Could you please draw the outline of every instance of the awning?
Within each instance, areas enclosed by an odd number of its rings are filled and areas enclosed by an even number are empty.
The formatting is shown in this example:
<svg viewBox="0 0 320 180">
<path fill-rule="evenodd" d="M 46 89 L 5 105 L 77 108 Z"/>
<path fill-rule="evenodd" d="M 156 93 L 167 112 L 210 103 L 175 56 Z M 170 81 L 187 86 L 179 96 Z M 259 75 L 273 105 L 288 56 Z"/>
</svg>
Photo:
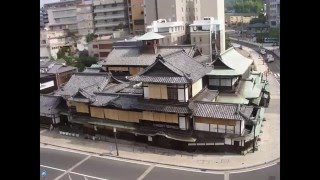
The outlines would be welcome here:
<svg viewBox="0 0 320 180">
<path fill-rule="evenodd" d="M 137 129 L 135 127 L 121 124 L 110 122 L 100 122 L 92 121 L 88 121 L 89 124 L 102 126 L 113 127 L 121 129 L 133 130 Z"/>
</svg>

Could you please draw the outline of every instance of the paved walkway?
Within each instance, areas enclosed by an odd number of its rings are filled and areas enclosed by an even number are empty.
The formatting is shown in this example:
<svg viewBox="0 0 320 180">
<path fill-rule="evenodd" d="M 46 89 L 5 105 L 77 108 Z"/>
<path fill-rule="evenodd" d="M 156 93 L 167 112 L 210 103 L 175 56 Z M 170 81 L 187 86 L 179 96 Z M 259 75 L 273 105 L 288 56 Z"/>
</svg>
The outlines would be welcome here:
<svg viewBox="0 0 320 180">
<path fill-rule="evenodd" d="M 280 85 L 273 76 L 269 75 L 268 78 L 270 86 L 271 96 L 270 106 L 266 110 L 266 121 L 263 122 L 261 140 L 258 144 L 259 150 L 254 153 L 249 153 L 244 156 L 240 155 L 216 154 L 203 154 L 191 153 L 152 147 L 146 145 L 128 141 L 120 140 L 118 144 L 119 152 L 120 157 L 130 159 L 152 162 L 177 166 L 181 166 L 193 168 L 217 170 L 227 170 L 245 168 L 263 164 L 279 159 L 280 155 Z M 110 142 L 88 140 L 81 138 L 71 137 L 48 131 L 41 131 L 40 138 L 40 142 L 51 145 L 88 152 L 106 155 L 116 155 L 115 144 L 113 143 L 113 139 L 106 139 Z M 266 65 L 262 63 L 262 59 L 258 59 L 258 54 L 252 54 L 255 63 L 258 71 L 263 72 L 267 70 Z"/>
</svg>

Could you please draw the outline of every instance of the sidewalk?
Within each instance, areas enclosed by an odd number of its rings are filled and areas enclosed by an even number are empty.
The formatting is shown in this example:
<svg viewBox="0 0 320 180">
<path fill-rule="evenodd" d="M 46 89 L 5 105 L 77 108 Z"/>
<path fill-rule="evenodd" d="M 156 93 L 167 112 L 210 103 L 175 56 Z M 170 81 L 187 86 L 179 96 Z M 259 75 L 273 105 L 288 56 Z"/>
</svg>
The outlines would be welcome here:
<svg viewBox="0 0 320 180">
<path fill-rule="evenodd" d="M 120 158 L 133 159 L 133 160 L 153 162 L 170 165 L 202 169 L 219 170 L 228 170 L 246 168 L 263 164 L 279 159 L 280 155 L 280 86 L 274 77 L 270 74 L 268 77 L 271 95 L 270 107 L 265 110 L 266 121 L 263 122 L 261 140 L 258 144 L 258 151 L 244 155 L 213 154 L 197 153 L 190 153 L 148 146 L 143 144 L 122 140 L 118 140 L 119 156 Z M 61 135 L 59 133 L 47 131 L 43 131 L 40 135 L 40 143 L 76 150 L 112 156 L 116 154 L 115 144 L 113 142 L 113 138 L 107 140 L 110 142 L 100 141 L 94 141 L 81 138 L 72 137 Z M 251 53 L 258 71 L 263 72 L 267 70 L 267 66 L 258 58 L 258 54 Z M 246 47 L 244 50 L 248 50 Z"/>
</svg>

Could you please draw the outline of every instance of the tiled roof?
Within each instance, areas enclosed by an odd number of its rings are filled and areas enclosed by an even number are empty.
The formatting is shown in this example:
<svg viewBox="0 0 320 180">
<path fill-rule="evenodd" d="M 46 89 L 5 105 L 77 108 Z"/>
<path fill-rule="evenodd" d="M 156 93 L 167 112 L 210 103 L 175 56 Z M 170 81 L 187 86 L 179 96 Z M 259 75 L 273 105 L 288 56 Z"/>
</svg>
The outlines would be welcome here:
<svg viewBox="0 0 320 180">
<path fill-rule="evenodd" d="M 60 64 L 56 64 L 52 66 L 47 72 L 47 73 L 56 74 L 57 74 L 73 70 L 77 69 L 75 68 L 77 67 L 65 66 Z"/>
<path fill-rule="evenodd" d="M 115 95 L 114 95 L 99 93 L 94 94 L 96 95 L 95 100 L 96 98 L 95 102 L 94 102 L 90 105 L 97 106 L 104 106 L 108 104 L 111 100 L 113 100 L 119 96 Z"/>
<path fill-rule="evenodd" d="M 207 88 L 203 88 L 200 92 L 190 99 L 190 101 L 200 101 L 211 102 L 218 96 L 219 92 L 220 91 L 214 90 L 210 90 Z"/>
<path fill-rule="evenodd" d="M 245 57 L 238 52 L 233 48 L 230 48 L 222 54 L 221 53 L 221 58 L 215 61 L 220 61 L 228 67 L 233 70 L 235 70 L 235 72 L 232 72 L 233 74 L 237 74 L 236 73 L 243 75 L 250 66 L 253 62 L 253 60 Z M 228 73 L 232 73 L 231 72 L 231 71 L 229 72 L 228 70 Z M 215 71 L 214 69 L 213 72 Z"/>
<path fill-rule="evenodd" d="M 193 106 L 193 115 L 199 117 L 204 117 L 221 119 L 242 120 L 247 120 L 240 114 L 242 113 L 237 113 L 237 109 L 240 107 L 239 111 L 243 113 L 243 115 L 244 115 L 249 118 L 253 110 L 253 107 L 243 105 L 233 104 L 218 103 L 208 102 L 195 102 Z"/>
<path fill-rule="evenodd" d="M 211 61 L 210 56 L 204 55 L 201 55 L 194 57 L 194 61 L 195 60 L 198 62 L 203 64 L 208 63 Z"/>
<path fill-rule="evenodd" d="M 110 75 L 106 73 L 76 73 L 72 75 L 72 76 L 65 86 L 58 91 L 57 93 L 58 95 L 71 96 L 75 95 L 75 93 L 77 93 L 79 89 L 83 89 L 89 93 L 95 91 L 99 89 L 103 89 L 103 84 L 104 86 L 106 82 L 107 84 L 107 80 Z"/>
<path fill-rule="evenodd" d="M 187 83 L 194 82 L 203 77 L 206 73 L 210 72 L 212 68 L 205 66 L 199 63 L 189 56 L 182 50 L 181 51 L 162 57 L 159 55 L 154 63 L 135 76 L 130 78 L 129 80 L 134 81 L 146 82 L 163 83 L 183 83 L 183 84 Z"/>
<path fill-rule="evenodd" d="M 86 73 L 97 73 L 102 72 L 101 67 L 89 67 L 91 68 L 88 67 L 87 66 L 83 72 Z"/>
<path fill-rule="evenodd" d="M 163 38 L 166 37 L 157 33 L 152 32 L 149 32 L 145 33 L 145 34 L 141 36 L 136 38 L 138 40 L 142 40 L 140 41 L 146 40 L 148 40 L 161 39 Z"/>
<path fill-rule="evenodd" d="M 181 51 L 183 48 L 188 55 L 192 56 L 193 54 L 193 50 L 194 46 L 190 45 L 185 45 L 181 46 L 177 45 L 179 46 L 158 46 L 156 54 L 150 54 L 142 53 L 142 47 L 138 46 L 130 47 L 116 47 L 111 51 L 106 59 L 106 60 L 98 62 L 102 65 L 113 66 L 148 66 L 155 62 L 157 56 L 160 54 L 164 57 L 167 55 L 177 52 Z"/>
<path fill-rule="evenodd" d="M 57 96 L 47 95 L 40 95 L 40 114 L 47 115 L 52 115 L 57 113 L 60 111 L 57 108 L 57 107 L 61 101 L 61 97 Z"/>
</svg>

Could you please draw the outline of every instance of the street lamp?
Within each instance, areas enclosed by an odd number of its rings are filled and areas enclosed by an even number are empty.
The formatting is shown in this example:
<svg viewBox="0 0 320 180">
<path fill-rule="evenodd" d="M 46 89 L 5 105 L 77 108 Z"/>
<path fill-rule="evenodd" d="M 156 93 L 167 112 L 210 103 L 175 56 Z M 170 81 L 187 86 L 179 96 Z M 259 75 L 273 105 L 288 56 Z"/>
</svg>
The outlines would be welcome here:
<svg viewBox="0 0 320 180">
<path fill-rule="evenodd" d="M 117 156 L 119 156 L 118 148 L 117 144 L 117 140 L 116 131 L 117 133 L 115 126 L 113 129 L 115 140 L 116 148 L 117 152 Z"/>
</svg>

